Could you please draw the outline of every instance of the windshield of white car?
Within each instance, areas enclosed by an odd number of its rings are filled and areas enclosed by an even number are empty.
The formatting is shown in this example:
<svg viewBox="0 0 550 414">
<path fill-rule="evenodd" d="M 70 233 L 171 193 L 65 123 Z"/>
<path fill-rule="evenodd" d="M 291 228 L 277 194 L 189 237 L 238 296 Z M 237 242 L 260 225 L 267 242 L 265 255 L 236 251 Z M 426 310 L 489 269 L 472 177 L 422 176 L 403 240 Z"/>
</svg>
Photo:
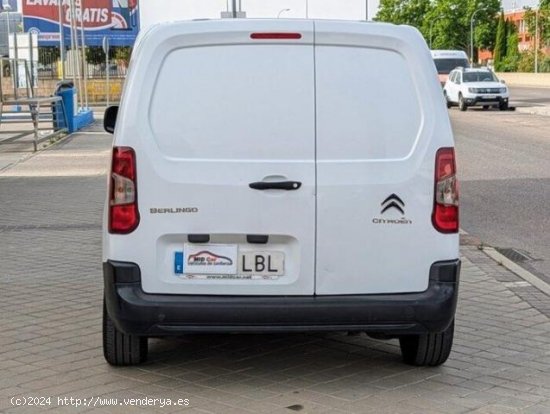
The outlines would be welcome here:
<svg viewBox="0 0 550 414">
<path fill-rule="evenodd" d="M 467 60 L 462 58 L 435 58 L 434 62 L 436 66 L 438 74 L 448 74 L 457 67 L 468 67 L 469 65 Z"/>
<path fill-rule="evenodd" d="M 469 83 L 470 82 L 498 82 L 498 80 L 494 74 L 490 72 L 480 71 L 476 71 L 478 72 L 465 72 L 463 75 L 463 82 Z"/>
</svg>

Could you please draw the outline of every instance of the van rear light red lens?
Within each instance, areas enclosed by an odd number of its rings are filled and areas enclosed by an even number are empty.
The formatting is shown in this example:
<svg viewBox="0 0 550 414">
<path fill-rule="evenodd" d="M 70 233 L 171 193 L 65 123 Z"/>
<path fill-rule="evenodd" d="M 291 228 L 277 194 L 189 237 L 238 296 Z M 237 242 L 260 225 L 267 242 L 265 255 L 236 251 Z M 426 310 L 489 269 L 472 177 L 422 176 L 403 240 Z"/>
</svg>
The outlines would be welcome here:
<svg viewBox="0 0 550 414">
<path fill-rule="evenodd" d="M 458 182 L 456 176 L 456 166 L 454 148 L 441 148 L 436 152 L 435 177 L 434 200 L 434 208 L 432 216 L 432 222 L 437 231 L 444 233 L 456 233 L 459 229 L 459 199 Z"/>
<path fill-rule="evenodd" d="M 135 153 L 133 149 L 129 147 L 114 147 L 113 152 L 110 183 L 109 218 L 109 232 L 116 234 L 126 234 L 132 232 L 139 225 L 139 212 L 137 203 L 136 162 Z"/>
<path fill-rule="evenodd" d="M 270 32 L 266 32 L 264 33 L 253 33 L 250 35 L 251 39 L 301 39 L 302 35 L 299 33 L 288 33 L 281 32 L 283 33 L 274 32 L 268 33 Z"/>
</svg>

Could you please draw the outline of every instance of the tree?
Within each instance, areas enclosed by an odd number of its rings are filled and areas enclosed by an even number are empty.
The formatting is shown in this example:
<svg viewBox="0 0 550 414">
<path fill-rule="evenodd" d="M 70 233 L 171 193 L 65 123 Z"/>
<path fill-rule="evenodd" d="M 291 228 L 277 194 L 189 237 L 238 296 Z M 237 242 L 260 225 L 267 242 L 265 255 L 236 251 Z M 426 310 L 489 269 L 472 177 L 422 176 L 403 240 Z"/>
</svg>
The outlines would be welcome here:
<svg viewBox="0 0 550 414">
<path fill-rule="evenodd" d="M 501 11 L 498 21 L 496 36 L 495 45 L 493 56 L 494 66 L 496 71 L 500 71 L 502 66 L 503 60 L 506 55 L 506 51 L 507 41 L 506 37 L 507 25 L 506 21 L 504 17 L 504 13 Z"/>
<path fill-rule="evenodd" d="M 378 21 L 395 23 L 396 24 L 407 24 L 418 28 L 422 27 L 423 21 L 427 12 L 430 10 L 431 4 L 430 0 L 381 0 L 378 12 L 374 20 Z"/>
<path fill-rule="evenodd" d="M 470 19 L 476 10 L 474 36 L 475 46 L 492 50 L 495 42 L 494 34 L 496 29 L 497 21 L 495 17 L 500 9 L 500 0 L 381 0 L 380 8 L 375 20 L 390 22 L 398 24 L 408 24 L 417 27 L 429 42 L 430 27 L 433 33 L 433 49 L 456 49 L 469 50 L 470 38 Z"/>
<path fill-rule="evenodd" d="M 114 57 L 117 61 L 120 64 L 125 67 L 127 67 L 129 63 L 131 55 L 131 48 L 126 46 L 122 46 L 120 47 L 116 47 L 114 51 Z"/>
<path fill-rule="evenodd" d="M 550 0 L 540 0 L 538 14 L 538 27 L 540 39 L 539 47 L 550 46 Z M 525 20 L 527 24 L 527 28 L 532 37 L 536 38 L 537 15 L 537 11 L 529 7 L 525 7 Z"/>
<path fill-rule="evenodd" d="M 105 63 L 106 58 L 103 50 L 102 47 L 86 47 L 86 59 L 89 64 L 98 65 Z"/>
<path fill-rule="evenodd" d="M 507 23 L 508 30 L 507 31 L 507 36 L 506 55 L 502 61 L 500 70 L 507 72 L 512 72 L 516 71 L 519 63 L 520 58 L 519 47 L 519 40 L 516 26 L 513 22 L 509 21 Z"/>
</svg>

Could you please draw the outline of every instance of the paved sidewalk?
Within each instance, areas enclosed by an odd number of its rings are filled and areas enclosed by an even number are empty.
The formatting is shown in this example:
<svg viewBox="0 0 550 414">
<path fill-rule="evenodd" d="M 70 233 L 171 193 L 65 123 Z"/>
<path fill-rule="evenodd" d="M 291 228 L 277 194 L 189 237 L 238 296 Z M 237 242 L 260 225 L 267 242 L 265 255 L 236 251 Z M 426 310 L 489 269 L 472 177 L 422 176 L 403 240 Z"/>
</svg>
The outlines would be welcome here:
<svg viewBox="0 0 550 414">
<path fill-rule="evenodd" d="M 100 227 L 109 158 L 110 135 L 76 134 L 62 143 L 0 173 L 0 192 L 2 211 L 0 218 L 0 281 L 2 289 L 0 307 L 0 412 L 100 412 L 293 413 L 517 413 L 550 413 L 550 322 L 547 304 L 550 298 L 490 259 L 468 238 L 464 238 L 462 280 L 453 353 L 445 365 L 437 368 L 415 368 L 401 364 L 397 341 L 378 341 L 367 337 L 341 334 L 245 335 L 191 335 L 175 340 L 151 340 L 149 362 L 140 367 L 112 368 L 104 362 L 101 349 L 101 311 L 102 291 Z M 189 399 L 190 406 L 129 407 L 122 398 Z M 11 397 L 53 397 L 44 407 L 13 407 Z M 59 406 L 58 397 L 80 398 L 93 406 Z"/>
</svg>

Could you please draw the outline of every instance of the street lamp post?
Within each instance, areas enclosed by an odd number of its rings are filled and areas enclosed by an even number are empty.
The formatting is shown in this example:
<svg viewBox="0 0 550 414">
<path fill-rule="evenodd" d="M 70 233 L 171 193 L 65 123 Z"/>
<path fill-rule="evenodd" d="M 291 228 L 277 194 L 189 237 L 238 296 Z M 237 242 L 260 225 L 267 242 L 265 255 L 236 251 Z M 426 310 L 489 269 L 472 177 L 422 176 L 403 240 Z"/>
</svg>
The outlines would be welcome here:
<svg viewBox="0 0 550 414">
<path fill-rule="evenodd" d="M 310 18 L 309 17 L 309 0 L 305 0 L 306 6 L 306 19 Z"/>
<path fill-rule="evenodd" d="M 470 59 L 473 66 L 474 52 L 474 40 L 473 25 L 475 16 L 478 12 L 482 10 L 481 8 L 474 11 L 471 17 L 470 24 Z"/>
<path fill-rule="evenodd" d="M 62 80 L 65 80 L 66 73 L 65 64 L 65 44 L 64 33 L 63 12 L 63 8 L 62 3 L 60 0 L 58 3 L 59 32 L 60 40 L 60 54 L 62 77 L 61 75 Z"/>
<path fill-rule="evenodd" d="M 281 14 L 285 12 L 288 12 L 292 9 L 288 8 L 284 8 L 286 9 L 281 9 L 278 14 L 277 17 L 278 18 L 280 18 Z"/>
<path fill-rule="evenodd" d="M 538 19 L 540 8 L 540 0 L 535 15 L 535 43 L 534 47 L 535 51 L 535 55 L 534 59 L 535 65 L 534 72 L 538 74 L 538 56 L 539 36 L 538 23 Z"/>
<path fill-rule="evenodd" d="M 14 54 L 13 75 L 12 75 L 14 83 L 14 97 L 17 101 L 18 97 L 19 77 L 19 66 L 17 36 L 17 22 L 15 22 L 14 39 Z M 4 0 L 2 6 L 2 7 L 6 12 L 8 36 L 8 51 L 9 49 L 9 40 L 11 32 L 10 12 L 12 8 L 10 4 L 7 0 Z"/>
</svg>

